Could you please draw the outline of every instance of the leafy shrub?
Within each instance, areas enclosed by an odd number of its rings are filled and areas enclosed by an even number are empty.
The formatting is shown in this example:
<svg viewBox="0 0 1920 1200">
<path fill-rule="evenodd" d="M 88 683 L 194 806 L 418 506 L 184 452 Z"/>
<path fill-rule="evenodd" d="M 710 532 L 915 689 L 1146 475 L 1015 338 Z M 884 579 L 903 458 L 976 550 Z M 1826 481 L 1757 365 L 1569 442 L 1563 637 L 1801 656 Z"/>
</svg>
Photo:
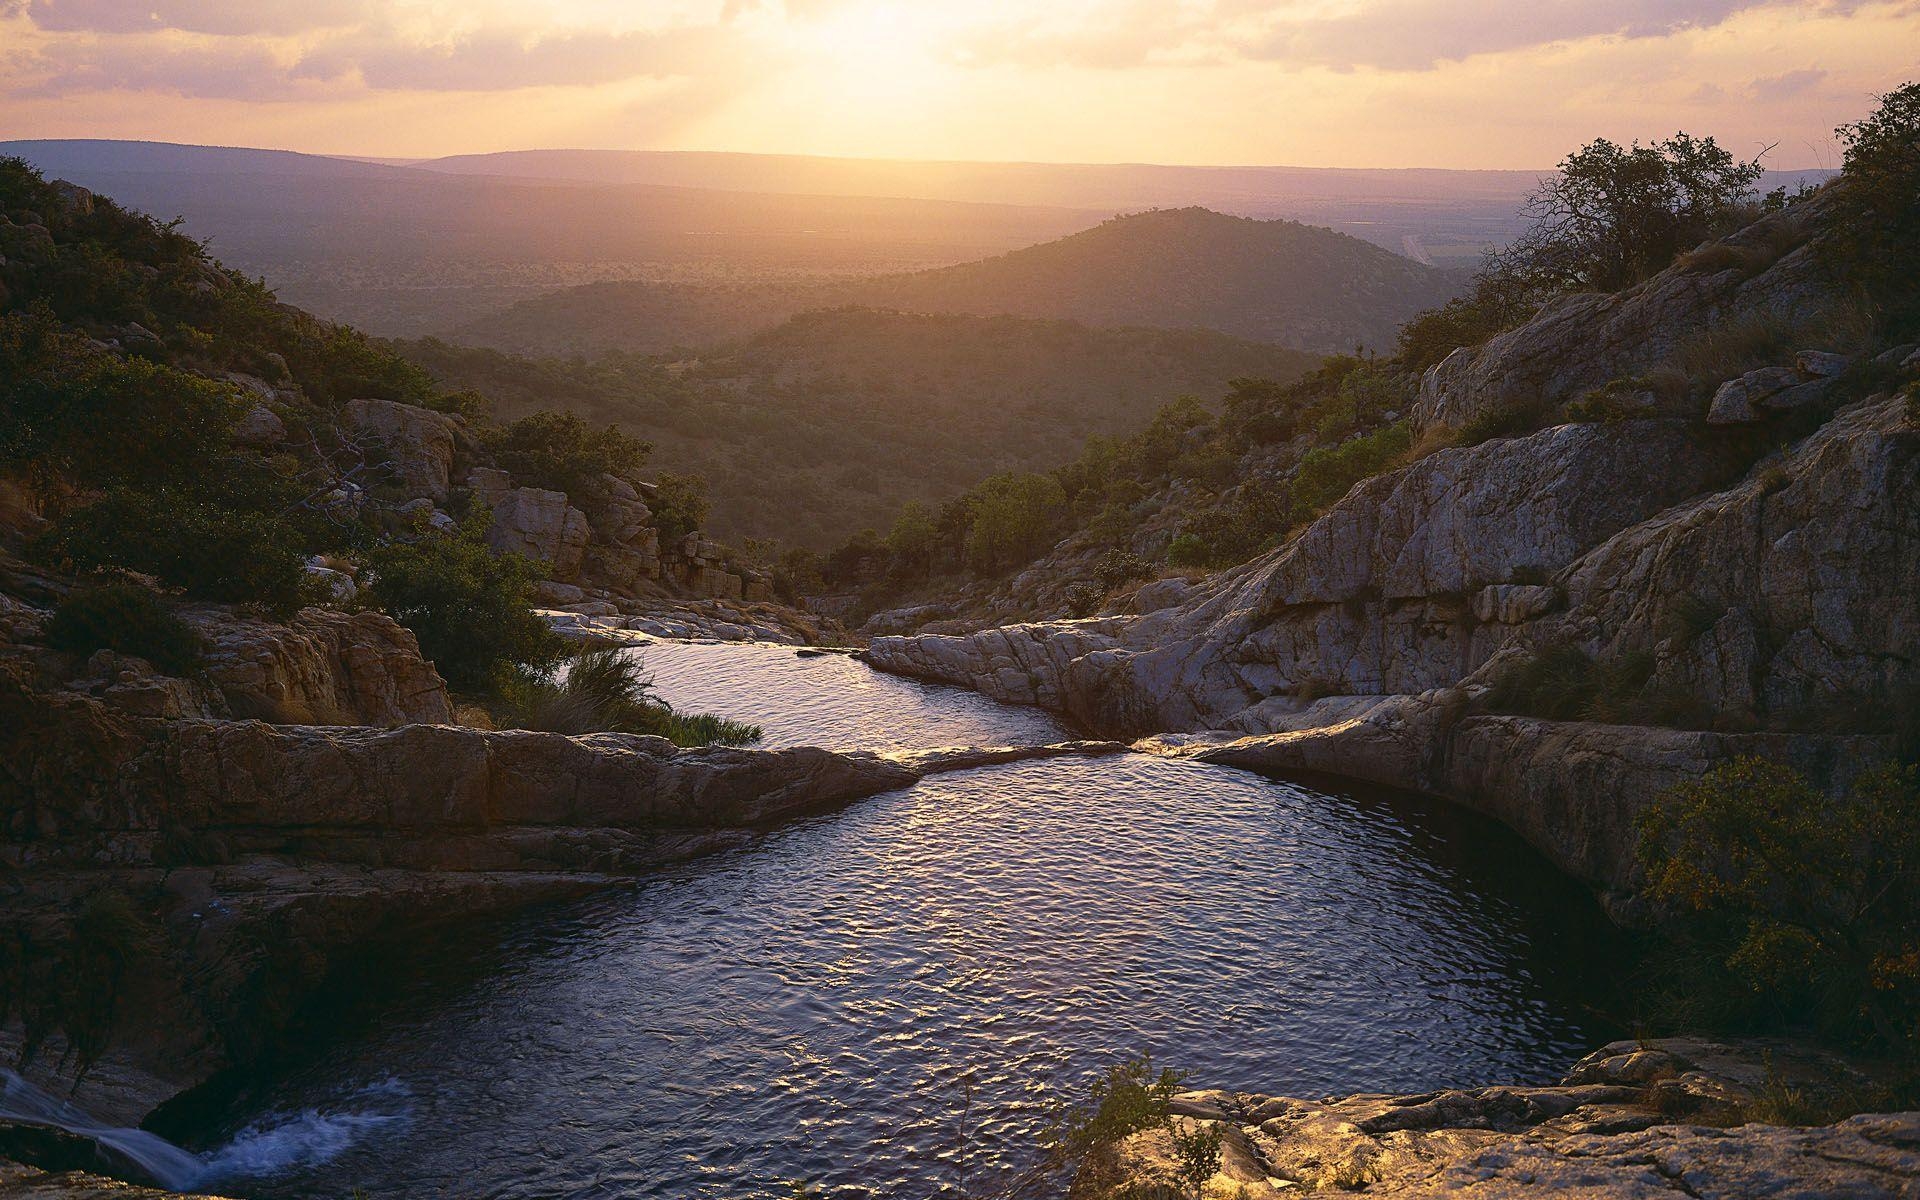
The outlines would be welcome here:
<svg viewBox="0 0 1920 1200">
<path fill-rule="evenodd" d="M 1511 272 L 1503 271 L 1497 258 L 1490 256 L 1475 276 L 1472 291 L 1437 308 L 1417 314 L 1403 325 L 1398 336 L 1397 357 L 1404 368 L 1420 373 L 1442 361 L 1458 348 L 1479 346 L 1500 333 L 1523 324 L 1537 312 L 1545 296 Z"/>
<path fill-rule="evenodd" d="M 58 474 L 89 487 L 129 483 L 153 486 L 201 469 L 207 456 L 220 453 L 240 410 L 232 388 L 158 364 L 92 350 L 85 339 L 62 329 L 43 311 L 0 316 L 0 465 Z"/>
<path fill-rule="evenodd" d="M 470 692 L 488 692 L 506 685 L 516 670 L 550 668 L 564 655 L 564 644 L 532 610 L 532 586 L 540 577 L 537 565 L 519 555 L 494 555 L 484 542 L 477 526 L 466 526 L 455 536 L 391 543 L 369 553 L 370 596 L 377 605 L 416 634 L 422 650 L 454 688 Z"/>
<path fill-rule="evenodd" d="M 1143 558 L 1130 552 L 1116 549 L 1107 551 L 1095 564 L 1093 571 L 1094 581 L 1105 591 L 1112 591 L 1134 581 L 1150 577 L 1154 572 L 1152 564 Z"/>
<path fill-rule="evenodd" d="M 1651 898 L 1694 921 L 1696 935 L 1715 948 L 1727 981 L 1777 1020 L 1816 1019 L 1826 1031 L 1872 1041 L 1909 1056 L 1920 1049 L 1920 767 L 1885 765 L 1865 771 L 1838 797 L 1825 796 L 1787 766 L 1741 757 L 1670 791 L 1642 818 L 1640 852 Z"/>
<path fill-rule="evenodd" d="M 1712 716 L 1695 697 L 1650 685 L 1656 664 L 1651 653 L 1633 651 L 1597 661 L 1573 646 L 1559 646 L 1506 668 L 1496 678 L 1485 700 L 1490 710 L 1551 720 L 1694 727 L 1707 723 Z"/>
<path fill-rule="evenodd" d="M 557 410 L 541 410 L 488 433 L 486 440 L 500 466 L 512 473 L 518 483 L 565 492 L 578 499 L 605 499 L 604 475 L 632 479 L 650 454 L 651 446 L 610 425 L 596 431 L 575 413 Z"/>
<path fill-rule="evenodd" d="M 1306 520 L 1342 497 L 1358 482 L 1383 472 L 1409 452 L 1412 446 L 1411 428 L 1404 420 L 1333 447 L 1318 447 L 1303 456 L 1294 477 L 1292 490 L 1295 520 Z"/>
<path fill-rule="evenodd" d="M 652 681 L 639 657 L 616 648 L 589 649 L 575 657 L 558 678 L 546 673 L 518 671 L 502 689 L 499 717 L 514 727 L 573 735 L 602 732 L 661 735 L 681 746 L 746 745 L 762 737 L 761 728 L 703 714 L 681 715 L 652 693 Z"/>
<path fill-rule="evenodd" d="M 1063 600 L 1069 614 L 1076 618 L 1090 617 L 1097 613 L 1106 595 L 1106 590 L 1091 581 L 1078 581 L 1068 586 L 1063 593 Z"/>
<path fill-rule="evenodd" d="M 198 667 L 203 647 L 199 635 L 149 589 L 130 582 L 117 582 L 72 593 L 59 604 L 45 630 L 48 645 L 83 657 L 103 648 L 145 659 L 170 675 L 186 675 Z"/>
<path fill-rule="evenodd" d="M 1920 324 L 1920 286 L 1912 270 L 1912 247 L 1920 242 L 1920 82 L 1911 82 L 1882 96 L 1879 108 L 1865 120 L 1841 126 L 1836 132 L 1845 147 L 1841 182 L 1836 191 L 1837 220 L 1834 248 L 1890 311 L 1891 325 L 1905 332 Z"/>
<path fill-rule="evenodd" d="M 966 539 L 966 555 L 970 564 L 980 569 L 1009 566 L 1029 561 L 1048 547 L 1065 514 L 1066 496 L 1059 482 L 1050 475 L 1005 473 L 987 478 L 973 493 L 972 526 Z"/>
<path fill-rule="evenodd" d="M 312 599 L 304 570 L 304 540 L 300 529 L 284 517 L 170 489 L 148 492 L 119 488 L 107 493 L 102 499 L 64 517 L 36 547 L 36 555 L 79 571 L 115 567 L 146 573 L 204 600 L 257 605 L 275 614 L 287 614 Z"/>
<path fill-rule="evenodd" d="M 1476 445 L 1498 438 L 1522 436 L 1542 428 L 1547 416 L 1546 408 L 1536 401 L 1509 403 L 1477 414 L 1459 429 L 1456 444 L 1466 446 Z"/>
<path fill-rule="evenodd" d="M 705 480 L 697 476 L 661 471 L 658 476 L 654 493 L 649 502 L 654 523 L 663 546 L 671 544 L 704 527 L 709 513 L 710 504 Z"/>
<path fill-rule="evenodd" d="M 1085 1165 L 1094 1169 L 1109 1147 L 1137 1133 L 1164 1126 L 1169 1119 L 1169 1106 L 1184 1076 L 1168 1067 L 1155 1072 L 1150 1054 L 1115 1063 L 1089 1083 L 1087 1098 L 1066 1106 L 1054 1114 L 1043 1139 L 1049 1163 L 1057 1170 L 1072 1170 Z"/>
</svg>

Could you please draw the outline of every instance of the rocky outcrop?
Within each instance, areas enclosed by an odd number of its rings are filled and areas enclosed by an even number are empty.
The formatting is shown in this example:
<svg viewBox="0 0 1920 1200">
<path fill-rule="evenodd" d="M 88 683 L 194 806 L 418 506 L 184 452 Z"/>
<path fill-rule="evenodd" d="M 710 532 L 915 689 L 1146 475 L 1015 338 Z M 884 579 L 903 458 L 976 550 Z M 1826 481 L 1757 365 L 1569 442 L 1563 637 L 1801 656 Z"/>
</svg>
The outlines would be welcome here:
<svg viewBox="0 0 1920 1200">
<path fill-rule="evenodd" d="M 456 418 L 412 405 L 378 399 L 357 399 L 348 401 L 341 409 L 342 422 L 351 430 L 380 444 L 388 452 L 393 481 L 413 494 L 428 497 L 438 502 L 447 499 L 459 425 Z"/>
<path fill-rule="evenodd" d="M 1000 699 L 1057 708 L 1097 731 L 1127 734 L 1226 727 L 1239 713 L 1271 699 L 1318 694 L 1408 694 L 1456 683 L 1481 666 L 1512 637 L 1518 625 L 1479 617 L 1491 603 L 1497 617 L 1552 604 L 1542 592 L 1482 594 L 1489 588 L 1528 586 L 1566 568 L 1583 551 L 1707 487 L 1730 470 L 1725 454 L 1681 422 L 1656 421 L 1622 425 L 1570 425 L 1432 455 L 1402 470 L 1365 481 L 1285 547 L 1215 580 L 1193 599 L 1134 618 L 1012 627 L 960 637 L 875 638 L 870 660 L 885 669 L 974 686 Z"/>
<path fill-rule="evenodd" d="M 547 565 L 551 578 L 568 582 L 578 577 L 592 532 L 586 513 L 570 505 L 566 493 L 522 486 L 503 493 L 493 506 L 491 523 L 486 534 L 488 545 L 498 553 L 517 553 Z"/>
<path fill-rule="evenodd" d="M 415 635 L 381 613 L 301 609 L 286 625 L 241 617 L 223 610 L 191 610 L 189 615 L 207 643 L 204 672 L 224 697 L 232 716 L 286 724 L 391 726 L 412 723 L 449 724 L 454 713 L 445 683 L 432 664 L 421 657 Z"/>
<path fill-rule="evenodd" d="M 1875 1114 L 1804 1129 L 1761 1123 L 1769 1090 L 1793 1089 L 1808 1104 L 1840 1087 L 1866 1088 L 1869 1079 L 1839 1060 L 1774 1045 L 1728 1046 L 1685 1038 L 1648 1043 L 1616 1042 L 1586 1058 L 1558 1086 L 1477 1088 L 1406 1095 L 1364 1095 L 1312 1100 L 1210 1091 L 1184 1093 L 1171 1104 L 1172 1120 L 1184 1133 L 1207 1125 L 1222 1131 L 1222 1161 L 1206 1192 L 1264 1200 L 1305 1190 L 1357 1191 L 1370 1195 L 1499 1198 L 1565 1195 L 1620 1198 L 1689 1196 L 1736 1200 L 1760 1196 L 1898 1198 L 1920 1194 L 1920 1113 Z M 1174 1154 L 1165 1128 L 1154 1128 L 1094 1157 L 1083 1169 L 1073 1194 L 1100 1200 L 1123 1195 L 1173 1197 Z"/>
<path fill-rule="evenodd" d="M 1666 362 L 1687 340 L 1735 316 L 1769 313 L 1805 318 L 1843 298 L 1846 288 L 1825 269 L 1813 239 L 1824 217 L 1827 201 L 1817 198 L 1772 215 L 1723 241 L 1704 265 L 1682 264 L 1624 292 L 1575 294 L 1554 301 L 1528 323 L 1494 337 L 1481 347 L 1460 349 L 1426 373 L 1412 416 L 1417 429 L 1441 427 L 1458 430 L 1503 413 L 1544 411 Z"/>
<path fill-rule="evenodd" d="M 1465 690 L 1449 689 L 1423 695 L 1329 700 L 1293 717 L 1299 729 L 1240 737 L 1219 734 L 1146 738 L 1139 748 L 1272 774 L 1317 775 L 1360 780 L 1447 798 L 1496 818 L 1520 833 L 1556 865 L 1593 888 L 1614 915 L 1631 920 L 1636 914 L 1638 819 L 1664 791 L 1736 757 L 1762 757 L 1791 765 L 1819 784 L 1838 786 L 1888 753 L 1885 739 L 1814 734 L 1718 732 L 1471 714 Z"/>
<path fill-rule="evenodd" d="M 1278 551 L 1204 583 L 1180 603 L 1133 616 L 1012 626 L 963 635 L 874 638 L 867 658 L 881 669 L 975 687 L 999 700 L 1048 706 L 1102 736 L 1215 732 L 1209 739 L 1159 738 L 1151 746 L 1268 770 L 1330 773 L 1447 795 L 1505 819 L 1565 868 L 1622 903 L 1632 888 L 1633 819 L 1663 789 L 1738 754 L 1784 758 L 1833 786 L 1886 750 L 1920 694 L 1920 592 L 1920 431 L 1906 397 L 1886 394 L 1851 403 L 1798 443 L 1745 467 L 1741 441 L 1677 419 L 1562 426 L 1440 453 L 1361 484 Z M 1534 721 L 1489 713 L 1489 687 L 1526 660 L 1557 649 L 1637 673 L 1625 706 L 1646 712 L 1645 725 Z"/>
</svg>

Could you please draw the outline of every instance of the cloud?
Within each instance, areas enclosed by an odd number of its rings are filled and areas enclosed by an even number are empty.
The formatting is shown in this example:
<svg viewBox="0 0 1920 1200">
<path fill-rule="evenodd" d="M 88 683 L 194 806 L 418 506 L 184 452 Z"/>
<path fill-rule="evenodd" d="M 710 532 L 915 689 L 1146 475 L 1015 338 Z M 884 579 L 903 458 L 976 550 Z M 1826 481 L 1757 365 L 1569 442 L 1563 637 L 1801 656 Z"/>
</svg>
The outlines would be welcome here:
<svg viewBox="0 0 1920 1200">
<path fill-rule="evenodd" d="M 1754 9 L 1787 8 L 1822 13 L 1849 13 L 1860 0 L 1515 0 L 1368 0 L 1333 8 L 1306 0 L 1212 0 L 1203 4 L 1146 3 L 1141 0 L 1104 0 L 1062 18 L 1057 12 L 1031 13 L 990 23 L 965 39 L 962 62 L 1134 66 L 1165 60 L 1252 60 L 1344 70 L 1424 71 L 1479 55 L 1516 51 L 1591 38 L 1658 39 L 1717 26 Z"/>
<path fill-rule="evenodd" d="M 1828 77 L 1828 72 L 1823 69 L 1808 68 L 1785 72 L 1779 75 L 1753 79 L 1748 86 L 1748 93 L 1754 99 L 1761 102 L 1775 102 L 1797 96 L 1814 87 Z"/>
<path fill-rule="evenodd" d="M 688 74 L 716 65 L 723 47 L 721 33 L 710 27 L 685 27 L 658 31 L 575 33 L 541 38 L 503 31 L 480 32 L 451 42 L 427 45 L 403 42 L 383 33 L 360 33 L 325 42 L 302 58 L 294 73 L 298 78 L 333 79 L 356 74 L 369 88 L 385 90 L 444 91 L 496 91 L 542 86 L 590 86 L 644 77 L 662 78 Z"/>
<path fill-rule="evenodd" d="M 8 60 L 6 94 L 24 98 L 45 98 L 106 91 L 159 92 L 200 99 L 284 99 L 296 93 L 282 63 L 267 47 L 251 41 L 223 40 L 213 44 L 163 44 L 147 38 L 120 38 L 82 42 L 56 42 L 31 55 L 17 55 Z"/>
<path fill-rule="evenodd" d="M 38 28 L 52 32 L 133 33 L 170 30 L 219 35 L 286 35 L 356 24 L 377 14 L 372 0 L 22 0 L 20 6 Z"/>
</svg>

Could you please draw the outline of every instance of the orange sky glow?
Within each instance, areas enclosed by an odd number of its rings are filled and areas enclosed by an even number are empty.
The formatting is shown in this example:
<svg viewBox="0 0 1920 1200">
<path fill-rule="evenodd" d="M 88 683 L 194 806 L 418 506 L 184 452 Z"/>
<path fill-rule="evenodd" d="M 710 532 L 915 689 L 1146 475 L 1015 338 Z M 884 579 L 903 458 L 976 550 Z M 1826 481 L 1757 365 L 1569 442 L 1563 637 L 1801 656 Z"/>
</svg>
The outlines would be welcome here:
<svg viewBox="0 0 1920 1200">
<path fill-rule="evenodd" d="M 638 0 L 465 0 L 0 0 L 0 138 L 110 137 L 277 147 L 315 152 L 417 157 L 535 147 L 732 150 L 890 158 L 1377 166 L 1540 167 L 1591 137 L 1650 138 L 1684 127 L 1746 153 L 1774 144 L 1770 166 L 1834 165 L 1833 125 L 1868 111 L 1872 97 L 1920 73 L 1920 1 L 1836 0 L 1158 0 Z"/>
</svg>

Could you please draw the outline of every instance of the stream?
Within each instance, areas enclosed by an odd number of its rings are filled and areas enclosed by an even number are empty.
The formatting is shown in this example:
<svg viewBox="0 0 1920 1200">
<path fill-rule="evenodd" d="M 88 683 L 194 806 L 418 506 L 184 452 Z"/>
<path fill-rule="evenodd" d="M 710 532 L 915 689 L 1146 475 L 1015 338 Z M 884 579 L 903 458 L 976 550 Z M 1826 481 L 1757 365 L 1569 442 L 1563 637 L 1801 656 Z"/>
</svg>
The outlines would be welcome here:
<svg viewBox="0 0 1920 1200">
<path fill-rule="evenodd" d="M 1213 765 L 1127 755 L 1028 761 L 950 774 L 772 831 L 748 847 L 656 873 L 629 890 L 384 949 L 329 991 L 321 1036 L 240 1091 L 188 1139 L 206 1166 L 196 1185 L 258 1200 L 426 1197 L 791 1197 L 798 1182 L 840 1197 L 988 1196 L 1032 1167 L 1048 1110 L 1117 1058 L 1145 1050 L 1206 1086 L 1302 1095 L 1550 1081 L 1615 1030 L 1588 1006 L 1607 992 L 1610 933 L 1595 903 L 1502 827 L 1447 806 L 1397 794 L 1303 787 Z M 661 644 L 642 650 L 660 693 L 676 705 L 762 723 L 766 744 L 875 748 L 1050 742 L 1074 736 L 1045 714 L 872 672 L 846 656 L 798 658 L 789 647 Z"/>
</svg>

